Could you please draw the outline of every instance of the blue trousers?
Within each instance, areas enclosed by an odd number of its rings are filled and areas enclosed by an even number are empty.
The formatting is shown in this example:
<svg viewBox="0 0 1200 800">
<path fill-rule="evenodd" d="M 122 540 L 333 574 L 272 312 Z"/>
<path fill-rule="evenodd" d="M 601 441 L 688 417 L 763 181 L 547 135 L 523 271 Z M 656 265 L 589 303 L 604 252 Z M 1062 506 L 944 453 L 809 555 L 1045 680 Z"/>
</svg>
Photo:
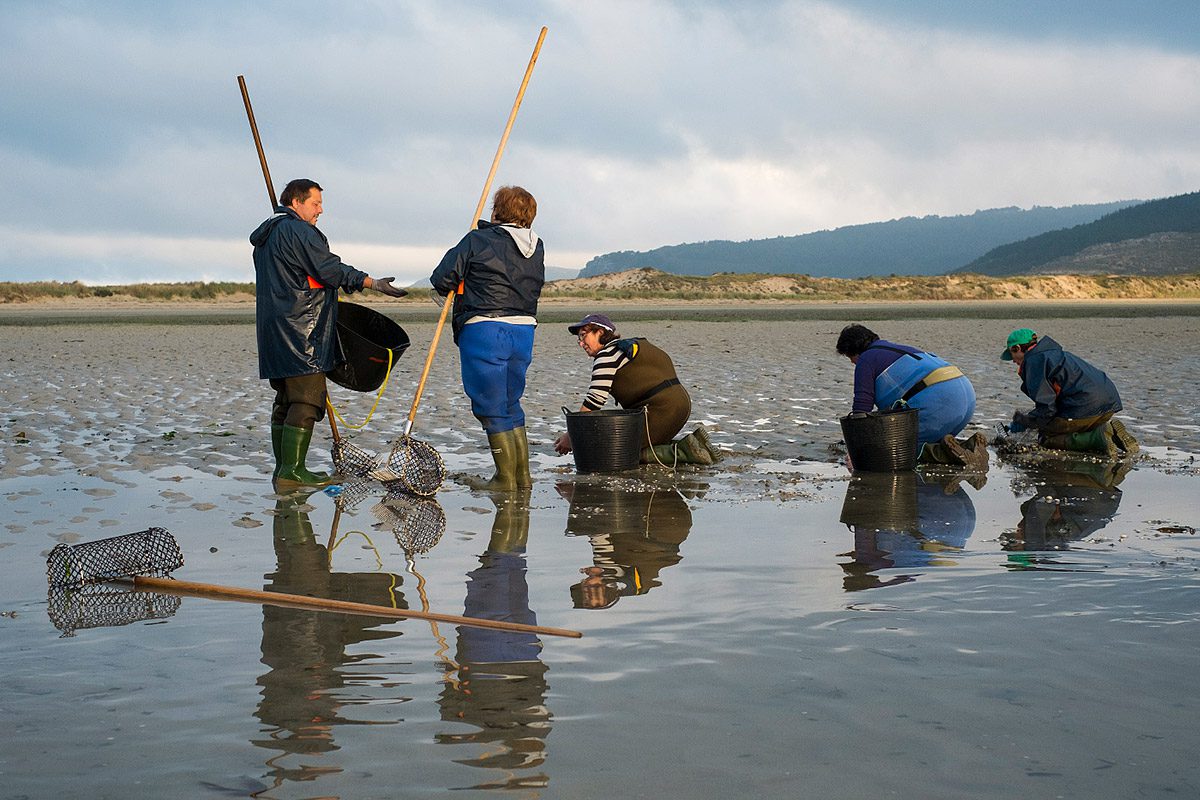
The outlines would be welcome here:
<svg viewBox="0 0 1200 800">
<path fill-rule="evenodd" d="M 919 409 L 918 451 L 925 443 L 937 442 L 948 434 L 957 435 L 971 421 L 976 403 L 976 396 L 972 385 L 965 375 L 935 384 L 919 392 L 908 401 L 908 405 Z"/>
<path fill-rule="evenodd" d="M 486 321 L 464 325 L 458 341 L 463 387 L 472 404 L 472 411 L 489 435 L 525 426 L 525 415 L 520 403 L 526 384 L 526 373 L 532 358 L 535 326 Z"/>
</svg>

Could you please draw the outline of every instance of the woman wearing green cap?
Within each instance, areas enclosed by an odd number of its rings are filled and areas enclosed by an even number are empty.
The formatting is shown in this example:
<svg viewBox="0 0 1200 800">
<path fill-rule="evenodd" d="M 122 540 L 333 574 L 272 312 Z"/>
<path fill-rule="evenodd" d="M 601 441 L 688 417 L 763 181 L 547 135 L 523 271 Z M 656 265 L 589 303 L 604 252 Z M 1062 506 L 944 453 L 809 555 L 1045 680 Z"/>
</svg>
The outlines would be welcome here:
<svg viewBox="0 0 1200 800">
<path fill-rule="evenodd" d="M 591 412 L 603 407 L 611 396 L 624 409 L 646 408 L 646 428 L 643 432 L 641 462 L 672 466 L 677 463 L 711 464 L 721 459 L 721 453 L 711 442 L 703 425 L 698 425 L 694 432 L 677 441 L 672 440 L 688 421 L 691 409 L 691 398 L 678 379 L 674 365 L 667 353 L 643 338 L 620 338 L 610 317 L 603 314 L 589 314 L 579 322 L 568 326 L 568 331 L 578 337 L 579 345 L 593 360 L 589 390 L 580 407 L 580 412 Z M 569 434 L 564 433 L 555 443 L 555 450 L 560 454 L 570 453 L 573 447 Z"/>
<path fill-rule="evenodd" d="M 1039 337 L 1032 329 L 1022 328 L 1011 331 L 1000 359 L 1016 363 L 1021 382 L 1021 391 L 1035 402 L 1035 408 L 1029 412 L 1015 411 L 1009 430 L 1013 432 L 1036 429 L 1042 446 L 1058 449 L 1106 453 L 1113 458 L 1136 453 L 1139 448 L 1136 440 L 1119 420 L 1112 419 L 1123 408 L 1117 388 L 1104 372 L 1064 349 L 1050 337 Z"/>
</svg>

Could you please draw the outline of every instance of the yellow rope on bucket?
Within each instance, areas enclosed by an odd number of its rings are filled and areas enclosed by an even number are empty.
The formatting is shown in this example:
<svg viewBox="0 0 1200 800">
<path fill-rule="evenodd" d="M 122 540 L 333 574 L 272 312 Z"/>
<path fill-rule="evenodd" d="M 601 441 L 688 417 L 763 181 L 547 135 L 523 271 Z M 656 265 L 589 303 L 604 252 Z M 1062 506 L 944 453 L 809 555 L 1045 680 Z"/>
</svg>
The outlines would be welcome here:
<svg viewBox="0 0 1200 800">
<path fill-rule="evenodd" d="M 363 422 L 357 425 L 348 423 L 337 410 L 330 400 L 329 407 L 337 419 L 346 427 L 353 430 L 360 430 L 366 427 L 376 411 L 389 382 L 393 364 L 394 358 L 392 350 L 388 347 L 388 366 L 384 379 L 371 408 Z"/>
</svg>

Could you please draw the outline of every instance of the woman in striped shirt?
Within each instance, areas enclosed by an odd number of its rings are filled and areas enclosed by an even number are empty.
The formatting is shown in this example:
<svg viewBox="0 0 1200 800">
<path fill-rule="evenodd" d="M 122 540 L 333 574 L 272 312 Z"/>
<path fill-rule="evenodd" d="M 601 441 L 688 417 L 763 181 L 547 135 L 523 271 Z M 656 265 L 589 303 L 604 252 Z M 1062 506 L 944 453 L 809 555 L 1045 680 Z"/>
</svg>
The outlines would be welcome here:
<svg viewBox="0 0 1200 800">
<path fill-rule="evenodd" d="M 677 442 L 671 441 L 688 420 L 691 409 L 691 398 L 678 379 L 673 362 L 665 352 L 643 338 L 620 338 L 611 319 L 602 314 L 591 314 L 567 329 L 579 338 L 579 345 L 593 360 L 590 386 L 580 408 L 581 413 L 601 409 L 611 396 L 624 409 L 646 408 L 646 429 L 643 433 L 642 463 L 685 463 L 711 464 L 720 459 L 720 452 L 712 444 L 703 425 Z M 563 434 L 554 444 L 559 454 L 571 453 L 572 445 L 568 434 Z"/>
</svg>

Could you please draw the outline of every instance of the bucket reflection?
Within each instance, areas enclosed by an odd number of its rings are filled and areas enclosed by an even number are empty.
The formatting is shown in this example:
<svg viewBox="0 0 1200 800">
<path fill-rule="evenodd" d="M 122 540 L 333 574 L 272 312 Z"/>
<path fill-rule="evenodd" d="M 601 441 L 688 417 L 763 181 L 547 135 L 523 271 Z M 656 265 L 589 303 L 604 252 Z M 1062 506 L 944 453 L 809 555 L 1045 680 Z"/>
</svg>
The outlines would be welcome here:
<svg viewBox="0 0 1200 800">
<path fill-rule="evenodd" d="M 607 608 L 624 596 L 645 594 L 660 584 L 660 573 L 681 560 L 680 547 L 689 534 L 692 526 L 691 510 L 683 496 L 675 487 L 655 487 L 632 490 L 584 481 L 565 481 L 557 484 L 557 491 L 570 502 L 565 533 L 569 535 L 586 536 L 591 543 L 593 564 L 579 570 L 586 576 L 570 590 L 576 608 Z"/>
<path fill-rule="evenodd" d="M 903 472 L 893 474 L 857 472 L 849 480 L 840 520 L 853 533 L 853 550 L 844 554 L 852 560 L 841 565 L 845 573 L 843 584 L 847 592 L 900 584 L 914 580 L 919 573 L 910 570 L 953 564 L 952 554 L 963 549 L 975 528 L 976 516 L 973 502 L 962 485 L 963 477 L 956 474 Z"/>
</svg>

